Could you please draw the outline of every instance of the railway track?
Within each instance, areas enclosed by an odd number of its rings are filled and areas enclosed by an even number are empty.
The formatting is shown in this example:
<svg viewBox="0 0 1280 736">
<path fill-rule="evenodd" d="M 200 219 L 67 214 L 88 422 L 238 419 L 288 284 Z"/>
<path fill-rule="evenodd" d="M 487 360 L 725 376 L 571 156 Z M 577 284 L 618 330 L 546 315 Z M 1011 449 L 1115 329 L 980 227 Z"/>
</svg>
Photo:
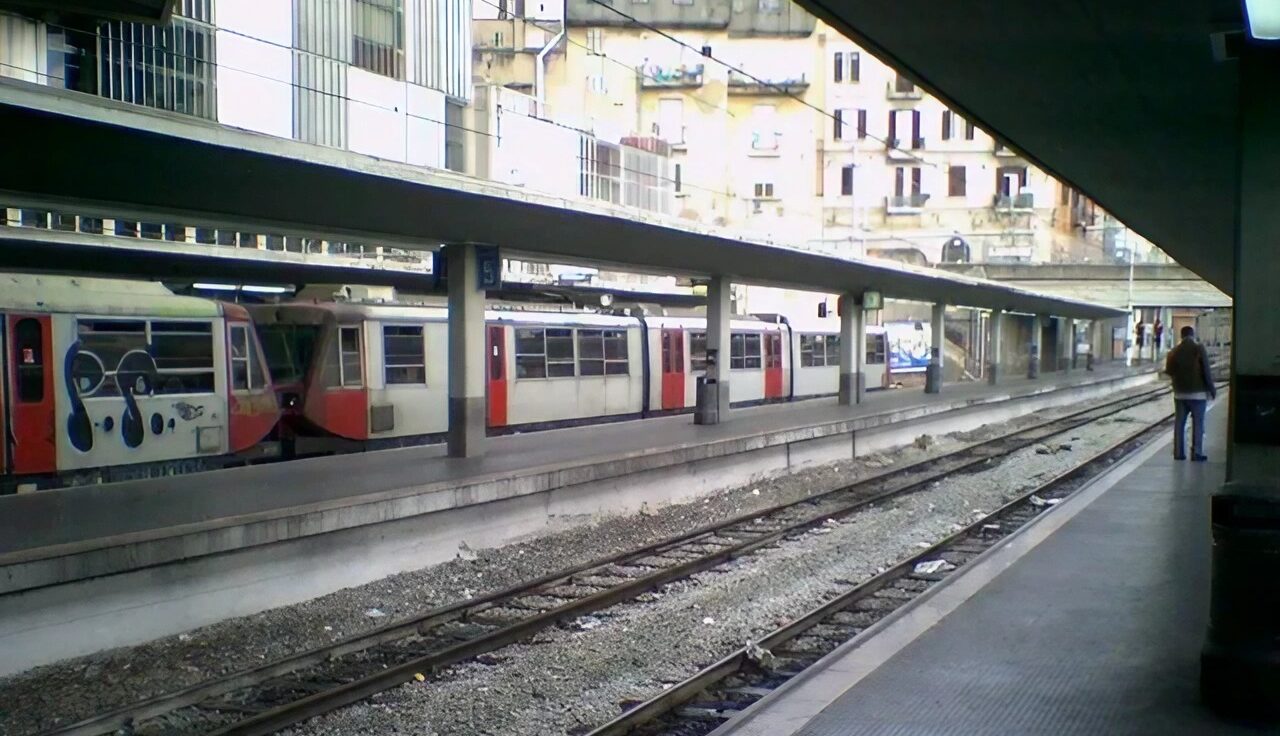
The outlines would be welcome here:
<svg viewBox="0 0 1280 736">
<path fill-rule="evenodd" d="M 594 730 L 585 736 L 705 736 L 829 654 L 945 579 L 1075 492 L 1072 481 L 1089 474 L 1090 469 L 1127 454 L 1153 432 L 1173 419 L 1171 413 L 1129 435 L 928 548 L 902 559 L 897 564 L 738 650 Z"/>
<path fill-rule="evenodd" d="M 889 470 L 850 485 L 713 524 L 647 546 L 579 565 L 488 595 L 434 609 L 337 642 L 105 712 L 55 730 L 42 732 L 41 736 L 90 736 L 120 731 L 141 736 L 156 734 L 214 734 L 221 736 L 269 734 L 515 642 L 561 622 L 635 598 L 662 585 L 704 571 L 875 504 L 925 487 L 951 474 L 979 469 L 996 458 L 1150 401 L 1168 391 L 1160 388 L 1109 401 L 928 459 Z"/>
</svg>

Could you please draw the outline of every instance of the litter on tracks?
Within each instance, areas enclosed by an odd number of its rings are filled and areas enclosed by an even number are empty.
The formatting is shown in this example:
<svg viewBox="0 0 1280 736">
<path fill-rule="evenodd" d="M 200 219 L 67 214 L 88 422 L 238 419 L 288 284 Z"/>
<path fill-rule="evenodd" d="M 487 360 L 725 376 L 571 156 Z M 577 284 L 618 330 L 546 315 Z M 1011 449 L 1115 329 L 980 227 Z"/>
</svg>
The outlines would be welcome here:
<svg viewBox="0 0 1280 736">
<path fill-rule="evenodd" d="M 913 569 L 913 572 L 917 574 L 932 574 L 940 572 L 947 572 L 956 569 L 955 565 L 942 559 L 918 562 Z"/>
</svg>

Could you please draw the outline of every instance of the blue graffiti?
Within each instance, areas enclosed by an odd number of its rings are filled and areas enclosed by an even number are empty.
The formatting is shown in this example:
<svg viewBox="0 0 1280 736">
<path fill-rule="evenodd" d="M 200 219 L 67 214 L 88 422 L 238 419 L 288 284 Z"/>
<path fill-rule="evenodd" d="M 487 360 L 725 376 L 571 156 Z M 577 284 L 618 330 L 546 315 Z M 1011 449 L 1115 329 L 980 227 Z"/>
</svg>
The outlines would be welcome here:
<svg viewBox="0 0 1280 736">
<path fill-rule="evenodd" d="M 154 433 L 160 434 L 164 426 L 163 418 L 154 413 L 149 422 L 144 419 L 137 397 L 151 395 L 157 383 L 158 369 L 148 346 L 148 350 L 134 349 L 122 356 L 115 370 L 116 385 L 126 405 L 119 424 L 122 439 L 128 448 L 137 448 L 142 444 L 149 424 Z M 67 437 L 74 448 L 86 453 L 93 448 L 93 424 L 82 398 L 99 390 L 107 379 L 107 373 L 101 359 L 93 353 L 82 349 L 82 343 L 77 340 L 70 347 L 64 357 L 64 382 L 72 410 L 67 419 Z M 102 420 L 103 431 L 112 432 L 116 424 L 110 415 Z"/>
<path fill-rule="evenodd" d="M 93 432 L 92 423 L 81 397 L 82 386 L 77 385 L 79 376 L 91 383 L 93 382 L 92 366 L 96 366 L 97 370 L 101 375 L 101 364 L 94 355 L 80 352 L 81 342 L 77 340 L 71 345 L 64 359 L 64 378 L 72 409 L 67 419 L 67 434 L 72 446 L 84 453 L 90 451 L 93 445 Z M 98 384 L 94 384 L 88 391 L 96 389 Z M 90 367 L 88 373 L 83 369 Z"/>
</svg>

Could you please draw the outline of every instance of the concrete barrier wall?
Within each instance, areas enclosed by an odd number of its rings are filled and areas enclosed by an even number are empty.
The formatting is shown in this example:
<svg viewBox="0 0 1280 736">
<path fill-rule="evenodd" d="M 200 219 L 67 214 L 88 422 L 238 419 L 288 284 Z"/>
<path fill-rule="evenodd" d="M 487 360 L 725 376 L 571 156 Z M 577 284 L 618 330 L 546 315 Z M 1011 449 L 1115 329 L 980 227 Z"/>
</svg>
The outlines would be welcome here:
<svg viewBox="0 0 1280 736">
<path fill-rule="evenodd" d="M 1014 398 L 995 396 L 940 412 L 921 407 L 831 424 L 685 448 L 669 453 L 572 468 L 547 470 L 409 495 L 379 494 L 350 504 L 299 509 L 289 513 L 226 521 L 203 528 L 172 530 L 161 538 L 119 539 L 99 548 L 0 566 L 0 643 L 0 675 L 103 649 L 134 644 L 224 620 L 306 600 L 340 589 L 455 558 L 464 543 L 470 549 L 493 547 L 608 516 L 681 502 L 810 466 L 848 459 L 910 443 L 918 434 L 960 431 L 1152 382 L 1153 374 L 1116 378 Z"/>
</svg>

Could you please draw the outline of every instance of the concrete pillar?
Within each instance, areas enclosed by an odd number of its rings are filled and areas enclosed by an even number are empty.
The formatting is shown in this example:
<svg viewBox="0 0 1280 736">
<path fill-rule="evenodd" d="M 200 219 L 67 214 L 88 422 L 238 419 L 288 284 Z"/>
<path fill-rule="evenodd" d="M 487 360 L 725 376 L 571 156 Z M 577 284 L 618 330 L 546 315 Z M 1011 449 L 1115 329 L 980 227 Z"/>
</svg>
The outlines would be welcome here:
<svg viewBox="0 0 1280 736">
<path fill-rule="evenodd" d="M 1064 317 L 1059 319 L 1059 344 L 1058 357 L 1059 371 L 1068 372 L 1074 367 L 1074 319 Z"/>
<path fill-rule="evenodd" d="M 865 367 L 866 343 L 865 312 L 860 302 L 860 295 L 845 294 L 840 301 L 839 382 L 839 405 L 852 405 L 862 403 L 865 391 Z"/>
<path fill-rule="evenodd" d="M 1093 319 L 1087 329 L 1089 350 L 1086 359 L 1086 370 L 1091 371 L 1095 370 L 1096 356 L 1100 355 L 1103 343 L 1103 328 L 1104 322 L 1099 319 Z"/>
<path fill-rule="evenodd" d="M 717 424 L 727 418 L 730 402 L 730 352 L 731 282 L 727 277 L 715 277 L 709 282 L 707 292 L 707 367 L 705 384 L 698 391 L 694 419 L 696 424 Z"/>
<path fill-rule="evenodd" d="M 476 247 L 468 244 L 454 244 L 445 247 L 447 279 L 448 323 L 447 327 L 449 368 L 448 375 L 448 417 L 447 452 L 450 457 L 475 457 L 483 454 L 486 425 L 485 357 L 485 293 L 479 286 Z"/>
<path fill-rule="evenodd" d="M 930 365 L 927 367 L 925 392 L 933 394 L 940 393 L 943 382 L 943 371 L 945 331 L 944 321 L 946 304 L 936 303 L 932 307 L 931 328 L 932 332 Z"/>
<path fill-rule="evenodd" d="M 988 363 L 987 367 L 989 384 L 996 385 L 1000 379 L 1000 358 L 1002 351 L 1003 334 L 1005 315 L 1004 310 L 993 310 L 989 323 L 990 336 L 989 340 Z"/>
<path fill-rule="evenodd" d="M 1032 379 L 1038 378 L 1040 369 L 1041 345 L 1043 337 L 1044 316 L 1035 314 L 1032 318 L 1031 338 L 1028 344 L 1028 367 L 1027 378 Z"/>
<path fill-rule="evenodd" d="M 1274 246 L 1280 241 L 1280 208 L 1275 206 L 1280 190 L 1280 76 L 1274 73 L 1280 62 L 1280 50 L 1246 41 L 1239 57 L 1240 136 L 1237 229 L 1235 249 L 1233 347 L 1229 420 L 1231 445 L 1227 458 L 1226 484 L 1211 500 L 1213 562 L 1209 625 L 1201 662 L 1201 694 L 1210 706 L 1229 715 L 1253 719 L 1280 720 L 1280 578 L 1274 564 L 1280 557 L 1280 454 L 1277 450 L 1280 420 L 1275 393 L 1280 389 L 1280 362 L 1276 347 L 1280 342 L 1280 289 L 1280 263 Z"/>
</svg>

